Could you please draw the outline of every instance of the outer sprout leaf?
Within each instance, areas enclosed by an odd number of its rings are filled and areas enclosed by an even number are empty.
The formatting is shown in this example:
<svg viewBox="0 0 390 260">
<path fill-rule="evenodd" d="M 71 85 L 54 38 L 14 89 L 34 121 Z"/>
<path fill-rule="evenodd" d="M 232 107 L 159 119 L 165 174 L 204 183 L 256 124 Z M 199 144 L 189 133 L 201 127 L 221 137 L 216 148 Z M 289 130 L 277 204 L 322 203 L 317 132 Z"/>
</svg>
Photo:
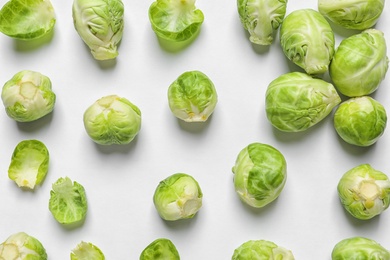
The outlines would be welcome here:
<svg viewBox="0 0 390 260">
<path fill-rule="evenodd" d="M 91 243 L 82 241 L 83 242 L 79 243 L 75 249 L 73 249 L 70 255 L 71 260 L 105 260 L 105 257 L 103 253 L 98 247 Z"/>
<path fill-rule="evenodd" d="M 180 260 L 180 257 L 178 252 L 175 246 L 169 239 L 164 238 L 160 238 L 155 240 L 146 247 L 142 252 L 139 259 L 142 260 Z"/>
<path fill-rule="evenodd" d="M 23 232 L 19 232 L 14 234 L 7 238 L 7 240 L 0 244 L 0 260 L 9 260 L 13 259 L 22 260 L 47 260 L 47 254 L 45 249 L 39 240 Z"/>
<path fill-rule="evenodd" d="M 283 260 L 293 260 L 295 259 L 291 251 L 279 246 L 274 243 L 270 241 L 264 240 L 249 240 L 241 245 L 237 248 L 236 248 L 232 257 L 232 260 L 246 260 L 250 259 L 257 260 L 268 260 L 272 259 Z"/>
<path fill-rule="evenodd" d="M 332 251 L 332 260 L 351 260 L 360 259 L 381 260 L 390 259 L 390 252 L 374 240 L 363 237 L 352 237 L 350 238 L 344 239 L 337 243 L 334 247 Z"/>
</svg>

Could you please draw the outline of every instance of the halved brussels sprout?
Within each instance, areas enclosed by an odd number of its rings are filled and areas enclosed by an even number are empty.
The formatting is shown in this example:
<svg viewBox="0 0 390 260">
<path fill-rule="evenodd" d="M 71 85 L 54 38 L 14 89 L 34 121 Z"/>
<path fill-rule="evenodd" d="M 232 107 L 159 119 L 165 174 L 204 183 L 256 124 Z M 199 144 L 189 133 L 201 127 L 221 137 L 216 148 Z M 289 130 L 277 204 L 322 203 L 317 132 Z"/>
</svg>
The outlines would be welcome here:
<svg viewBox="0 0 390 260">
<path fill-rule="evenodd" d="M 6 35 L 16 39 L 25 40 L 33 40 L 42 37 L 52 31 L 56 22 L 54 9 L 50 1 L 51 0 L 10 0 L 4 5 L 0 11 L 0 31 Z"/>
<path fill-rule="evenodd" d="M 345 96 L 352 97 L 368 95 L 374 92 L 385 77 L 388 68 L 389 60 L 387 56 L 387 50 L 386 43 L 383 32 L 375 29 L 367 29 L 361 33 L 354 35 L 342 40 L 334 55 L 333 59 L 330 65 L 329 72 L 332 80 L 336 88 Z"/>
<path fill-rule="evenodd" d="M 345 28 L 350 29 L 362 30 L 370 28 L 375 25 L 380 16 L 383 11 L 385 3 L 385 0 L 367 0 L 363 1 L 357 0 L 345 0 L 341 1 L 337 0 L 318 0 L 318 9 L 321 14 L 328 19 L 334 23 Z"/>
<path fill-rule="evenodd" d="M 237 6 L 240 19 L 243 26 L 249 33 L 250 37 L 249 39 L 252 43 L 262 45 L 269 45 L 273 42 L 275 33 L 281 24 L 286 14 L 287 0 L 237 0 Z"/>
<path fill-rule="evenodd" d="M 10 165 L 9 164 L 8 174 L 9 178 L 14 181 L 20 187 L 34 189 L 36 185 L 41 184 L 45 178 L 47 174 L 49 165 L 49 153 L 45 145 L 41 141 L 35 140 L 25 140 L 18 143 L 13 152 Z"/>
<path fill-rule="evenodd" d="M 334 247 L 332 251 L 332 260 L 355 260 L 359 259 L 370 260 L 381 260 L 390 259 L 390 252 L 374 240 L 368 238 L 362 237 L 352 237 L 350 238 L 344 239 L 337 243 Z"/>
<path fill-rule="evenodd" d="M 201 10 L 195 8 L 195 0 L 157 0 L 152 3 L 149 9 L 149 17 L 152 28 L 158 37 L 167 40 L 175 42 L 183 42 L 192 39 L 198 32 L 204 20 L 204 16 Z"/>
<path fill-rule="evenodd" d="M 38 119 L 52 112 L 53 111 L 56 99 L 56 95 L 52 90 L 52 85 L 50 79 L 46 76 L 38 72 L 26 70 L 23 70 L 14 75 L 9 81 L 7 81 L 3 87 L 1 97 L 8 116 L 13 119 L 19 122 L 30 122 Z"/>
<path fill-rule="evenodd" d="M 216 106 L 218 98 L 216 90 L 212 81 L 203 73 L 199 71 L 187 71 L 179 76 L 170 86 L 168 90 L 168 98 L 170 110 L 178 118 L 187 122 L 205 122 L 213 112 Z"/>
<path fill-rule="evenodd" d="M 142 252 L 139 259 L 142 260 L 180 260 L 180 257 L 178 252 L 175 246 L 169 239 L 164 238 L 160 238 L 155 240 L 146 247 Z"/>
<path fill-rule="evenodd" d="M 387 115 L 384 106 L 369 96 L 363 96 L 349 99 L 340 104 L 334 115 L 334 126 L 339 136 L 347 143 L 358 146 L 369 146 L 375 143 L 384 133 L 387 123 Z"/>
<path fill-rule="evenodd" d="M 203 194 L 197 181 L 190 175 L 183 173 L 177 173 L 168 177 L 160 182 L 156 189 L 153 197 L 153 201 L 157 211 L 161 218 L 165 220 L 172 221 L 182 219 L 186 219 L 194 217 L 201 207 Z"/>
<path fill-rule="evenodd" d="M 314 78 L 304 73 L 296 72 L 292 72 L 283 75 L 272 81 L 269 85 L 266 92 L 266 98 L 265 103 L 266 115 L 268 119 L 274 127 L 282 131 L 291 132 L 297 132 L 306 130 L 324 119 L 341 101 L 341 99 L 333 85 L 323 80 Z"/>
<path fill-rule="evenodd" d="M 71 260 L 105 260 L 105 257 L 103 253 L 98 247 L 91 243 L 82 241 L 83 242 L 79 243 L 75 249 L 73 249 L 70 255 Z"/>
<path fill-rule="evenodd" d="M 118 55 L 117 47 L 122 38 L 124 26 L 124 6 L 121 0 L 74 0 L 72 10 L 74 26 L 79 35 L 85 43 L 90 49 L 93 56 L 96 60 L 107 60 L 116 58 Z"/>
<path fill-rule="evenodd" d="M 111 95 L 100 98 L 85 111 L 83 119 L 85 128 L 87 133 L 93 141 L 101 145 L 122 144 L 128 144 L 133 140 L 140 130 L 141 126 L 141 112 L 138 107 L 125 98 L 115 95 Z"/>
<path fill-rule="evenodd" d="M 277 245 L 273 242 L 265 240 L 249 240 L 241 245 L 237 248 L 236 248 L 232 257 L 232 260 L 246 260 L 250 259 L 267 260 L 275 259 L 282 260 L 293 260 L 295 259 L 291 251 Z"/>
<path fill-rule="evenodd" d="M 50 192 L 49 209 L 52 214 L 57 221 L 62 224 L 69 224 L 76 223 L 82 221 L 85 217 L 88 209 L 87 200 L 84 187 L 76 181 L 72 182 L 70 178 L 66 177 L 64 178 L 60 178 L 52 185 L 52 189 Z"/>
<path fill-rule="evenodd" d="M 234 166 L 232 169 L 234 176 L 234 187 L 241 200 L 252 207 L 260 208 L 265 206 L 275 200 L 280 194 L 283 189 L 287 179 L 287 164 L 283 155 L 276 149 L 270 145 L 259 143 L 252 143 L 242 149 L 238 155 Z"/>
<path fill-rule="evenodd" d="M 374 169 L 368 164 L 363 164 L 353 168 L 345 173 L 340 180 L 337 187 L 339 197 L 343 206 L 350 214 L 356 218 L 364 220 L 370 219 L 380 214 L 390 206 L 390 181 L 387 175 L 380 171 Z"/>
<path fill-rule="evenodd" d="M 326 72 L 335 52 L 335 40 L 333 31 L 326 19 L 317 11 L 310 9 L 302 9 L 300 10 L 295 10 L 285 17 L 280 29 L 280 41 L 284 54 L 294 63 L 305 70 L 309 74 L 320 74 Z"/>
<path fill-rule="evenodd" d="M 47 260 L 47 254 L 45 249 L 39 240 L 34 237 L 29 235 L 24 232 L 18 232 L 8 237 L 4 242 L 0 244 L 0 259 L 5 260 Z"/>
</svg>

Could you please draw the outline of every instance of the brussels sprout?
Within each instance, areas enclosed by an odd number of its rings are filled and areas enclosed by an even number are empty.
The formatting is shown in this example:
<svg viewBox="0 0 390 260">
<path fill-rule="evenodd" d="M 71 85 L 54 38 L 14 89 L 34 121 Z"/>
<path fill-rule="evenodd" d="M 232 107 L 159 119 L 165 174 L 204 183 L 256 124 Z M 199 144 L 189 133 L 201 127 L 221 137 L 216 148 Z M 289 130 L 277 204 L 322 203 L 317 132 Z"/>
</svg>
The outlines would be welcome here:
<svg viewBox="0 0 390 260">
<path fill-rule="evenodd" d="M 50 79 L 38 72 L 26 70 L 23 70 L 14 75 L 9 81 L 7 81 L 3 87 L 1 96 L 7 115 L 11 118 L 19 122 L 30 122 L 38 119 L 52 112 L 54 108 L 56 97 L 55 93 L 52 91 L 52 87 Z"/>
<path fill-rule="evenodd" d="M 4 5 L 0 11 L 0 32 L 15 39 L 26 40 L 31 40 L 39 38 L 47 34 L 53 30 L 56 21 L 54 9 L 50 1 L 51 0 L 10 0 Z"/>
<path fill-rule="evenodd" d="M 153 30 L 159 38 L 175 42 L 183 42 L 192 39 L 199 31 L 204 20 L 204 16 L 201 10 L 195 8 L 195 0 L 157 0 L 152 3 L 149 9 L 149 18 Z"/>
<path fill-rule="evenodd" d="M 72 180 L 67 177 L 63 178 L 59 178 L 52 186 L 52 190 L 50 192 L 49 209 L 54 217 L 59 223 L 64 224 L 69 224 L 76 223 L 84 219 L 86 215 L 88 207 L 87 200 L 84 187 L 75 181 L 73 183 Z"/>
<path fill-rule="evenodd" d="M 368 96 L 363 96 L 349 99 L 340 104 L 334 115 L 334 126 L 339 136 L 347 143 L 358 146 L 369 146 L 375 143 L 383 134 L 385 130 L 387 122 L 387 115 L 384 107 L 379 102 Z"/>
<path fill-rule="evenodd" d="M 49 163 L 49 153 L 45 145 L 41 141 L 35 140 L 25 140 L 18 143 L 12 155 L 11 162 L 9 166 L 8 173 L 9 178 L 14 181 L 20 187 L 24 187 L 34 189 L 36 185 L 41 184 L 47 175 Z"/>
<path fill-rule="evenodd" d="M 356 259 L 383 260 L 390 259 L 390 252 L 387 250 L 374 240 L 362 237 L 353 237 L 342 240 L 336 244 L 332 251 L 332 260 L 358 260 Z"/>
<path fill-rule="evenodd" d="M 213 112 L 217 103 L 217 94 L 213 83 L 206 75 L 199 71 L 189 71 L 180 75 L 170 86 L 168 90 L 168 98 L 170 110 L 178 118 L 187 122 L 205 122 Z"/>
<path fill-rule="evenodd" d="M 237 7 L 241 22 L 244 28 L 249 32 L 250 36 L 249 40 L 254 44 L 265 45 L 269 45 L 273 42 L 274 38 L 274 34 L 279 27 L 285 17 L 287 4 L 287 0 L 237 0 Z"/>
<path fill-rule="evenodd" d="M 117 47 L 122 38 L 124 26 L 124 6 L 121 0 L 74 0 L 72 10 L 74 26 L 79 35 L 85 43 L 90 49 L 93 56 L 96 60 L 107 60 L 116 58 L 118 55 Z"/>
<path fill-rule="evenodd" d="M 39 240 L 23 232 L 19 232 L 12 235 L 7 238 L 4 242 L 0 244 L 0 260 L 9 260 L 13 259 L 22 260 L 47 260 L 47 254 L 45 249 Z"/>
<path fill-rule="evenodd" d="M 345 0 L 341 1 L 337 0 L 318 0 L 318 9 L 321 14 L 328 19 L 334 23 L 340 26 L 345 28 L 350 29 L 362 30 L 370 28 L 375 25 L 381 14 L 384 8 L 385 0 L 367 0 L 363 1 L 357 0 Z"/>
<path fill-rule="evenodd" d="M 389 60 L 386 54 L 387 50 L 386 44 L 383 32 L 375 29 L 368 29 L 359 34 L 354 35 L 342 40 L 334 55 L 333 59 L 330 65 L 329 72 L 335 86 L 344 96 L 352 97 L 368 95 L 375 91 L 381 82 L 385 77 L 388 67 Z"/>
<path fill-rule="evenodd" d="M 145 248 L 142 252 L 140 256 L 140 260 L 180 260 L 180 257 L 178 252 L 175 246 L 169 239 L 164 238 L 160 238 L 155 240 Z"/>
<path fill-rule="evenodd" d="M 324 119 L 341 101 L 341 99 L 333 85 L 323 80 L 314 78 L 304 73 L 296 72 L 292 72 L 283 75 L 272 81 L 269 85 L 266 91 L 266 98 L 265 103 L 266 115 L 268 119 L 274 127 L 282 131 L 291 132 L 295 132 L 304 131 Z"/>
<path fill-rule="evenodd" d="M 249 260 L 247 259 L 256 260 L 269 260 L 273 259 L 284 260 L 293 260 L 295 259 L 291 251 L 279 246 L 274 243 L 270 241 L 264 240 L 249 240 L 241 245 L 237 248 L 236 248 L 232 257 L 232 260 Z"/>
<path fill-rule="evenodd" d="M 83 242 L 79 243 L 75 249 L 73 249 L 70 255 L 71 260 L 105 260 L 105 257 L 102 251 L 96 246 L 89 242 L 87 242 L 81 241 Z"/>
<path fill-rule="evenodd" d="M 284 187 L 287 177 L 287 165 L 284 156 L 276 149 L 270 145 L 259 143 L 251 143 L 243 149 L 239 153 L 232 171 L 234 175 L 234 186 L 237 193 L 242 201 L 251 206 L 257 208 L 261 208 L 275 200 L 280 194 Z"/>
<path fill-rule="evenodd" d="M 87 133 L 93 141 L 101 145 L 122 144 L 127 144 L 131 142 L 138 133 L 141 127 L 141 112 L 138 107 L 125 98 L 115 95 L 111 95 L 100 98 L 85 111 L 83 119 L 85 128 Z"/>
<path fill-rule="evenodd" d="M 200 187 L 197 181 L 190 175 L 183 173 L 177 173 L 168 177 L 160 182 L 156 189 L 153 197 L 153 201 L 157 211 L 161 218 L 165 220 L 172 221 L 183 219 L 193 218 L 202 205 L 202 199 L 203 195 Z"/>
<path fill-rule="evenodd" d="M 326 19 L 317 11 L 310 9 L 302 9 L 291 12 L 284 20 L 281 26 L 280 33 L 280 40 L 283 51 L 287 58 L 297 65 L 305 70 L 309 74 L 318 74 L 326 72 L 334 54 L 335 50 L 335 40 L 333 31 Z"/>
</svg>

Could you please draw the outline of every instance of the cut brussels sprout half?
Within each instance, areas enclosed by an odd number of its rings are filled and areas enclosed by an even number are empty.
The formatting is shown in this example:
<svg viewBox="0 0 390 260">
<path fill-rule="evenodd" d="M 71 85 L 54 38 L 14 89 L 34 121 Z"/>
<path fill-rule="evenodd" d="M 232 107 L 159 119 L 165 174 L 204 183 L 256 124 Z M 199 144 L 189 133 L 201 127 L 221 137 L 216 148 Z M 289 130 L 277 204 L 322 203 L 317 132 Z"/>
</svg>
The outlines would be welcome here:
<svg viewBox="0 0 390 260">
<path fill-rule="evenodd" d="M 52 85 L 50 79 L 46 76 L 38 72 L 27 70 L 23 70 L 14 75 L 9 81 L 7 81 L 3 87 L 1 96 L 7 115 L 11 118 L 19 122 L 30 122 L 39 119 L 53 111 L 56 99 L 56 95 L 52 90 Z"/>
<path fill-rule="evenodd" d="M 77 245 L 72 251 L 70 255 L 71 260 L 105 260 L 105 257 L 103 253 L 98 247 L 91 243 L 82 241 L 82 242 Z"/>
<path fill-rule="evenodd" d="M 178 252 L 175 246 L 172 242 L 171 240 L 164 238 L 160 238 L 155 240 L 146 247 L 142 252 L 139 259 L 142 260 L 180 260 L 180 257 Z"/>
<path fill-rule="evenodd" d="M 168 221 L 173 221 L 181 219 L 186 219 L 194 217 L 201 207 L 203 194 L 197 181 L 190 175 L 183 173 L 176 173 L 163 180 L 158 184 L 153 197 L 153 201 L 157 211 L 161 218 Z"/>
<path fill-rule="evenodd" d="M 24 232 L 20 232 L 12 235 L 7 238 L 4 242 L 0 244 L 0 259 L 3 260 L 47 260 L 47 254 L 45 249 L 39 240 L 34 237 L 29 235 Z"/>
<path fill-rule="evenodd" d="M 390 259 L 390 252 L 374 240 L 368 238 L 362 237 L 352 237 L 350 238 L 344 239 L 337 243 L 334 247 L 331 255 L 333 260 L 355 260 L 359 259 L 370 260 L 383 260 Z"/>
<path fill-rule="evenodd" d="M 265 240 L 249 240 L 241 245 L 237 248 L 236 248 L 232 257 L 232 260 L 250 260 L 248 259 L 255 260 L 253 259 L 262 260 L 269 260 L 273 259 L 284 260 L 293 260 L 295 259 L 291 251 L 277 245 L 273 242 Z"/>
<path fill-rule="evenodd" d="M 121 0 L 74 0 L 72 10 L 74 26 L 79 35 L 85 43 L 90 49 L 93 56 L 96 60 L 107 60 L 116 58 L 118 55 L 118 50 L 117 52 L 118 45 L 122 38 L 124 27 L 124 6 Z"/>
<path fill-rule="evenodd" d="M 26 188 L 34 189 L 38 185 L 42 183 L 46 176 L 48 171 L 49 163 L 49 153 L 45 145 L 41 141 L 35 140 L 25 140 L 18 143 L 14 150 L 8 170 L 8 177 L 16 183 L 19 187 Z"/>
</svg>

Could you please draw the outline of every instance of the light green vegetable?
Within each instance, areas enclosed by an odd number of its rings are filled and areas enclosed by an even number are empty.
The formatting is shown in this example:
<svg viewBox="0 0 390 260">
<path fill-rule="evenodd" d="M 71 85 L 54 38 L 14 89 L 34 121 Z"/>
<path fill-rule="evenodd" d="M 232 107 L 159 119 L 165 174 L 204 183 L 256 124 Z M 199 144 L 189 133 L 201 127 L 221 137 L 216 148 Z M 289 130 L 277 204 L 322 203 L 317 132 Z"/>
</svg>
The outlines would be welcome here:
<svg viewBox="0 0 390 260">
<path fill-rule="evenodd" d="M 332 260 L 356 260 L 360 259 L 365 260 L 386 260 L 390 259 L 390 252 L 387 250 L 374 240 L 363 237 L 353 237 L 342 240 L 335 245 L 332 251 Z"/>
<path fill-rule="evenodd" d="M 31 40 L 39 38 L 47 34 L 52 31 L 55 25 L 56 21 L 54 9 L 50 1 L 51 0 L 10 0 L 4 5 L 0 11 L 0 32 L 15 39 L 27 40 Z"/>
<path fill-rule="evenodd" d="M 333 31 L 326 19 L 317 11 L 310 9 L 303 9 L 299 10 L 295 10 L 285 17 L 280 29 L 280 41 L 284 54 L 294 63 L 305 70 L 309 74 L 320 74 L 326 72 L 333 57 L 335 50 L 335 40 Z"/>
<path fill-rule="evenodd" d="M 128 144 L 133 140 L 140 130 L 141 126 L 141 112 L 138 107 L 125 98 L 115 95 L 111 95 L 100 98 L 85 111 L 83 119 L 85 128 L 87 133 L 91 138 L 95 142 L 102 145 L 121 144 Z"/>
<path fill-rule="evenodd" d="M 45 145 L 41 141 L 35 140 L 25 140 L 18 143 L 14 150 L 9 167 L 8 172 L 8 177 L 16 183 L 20 187 L 34 189 L 36 185 L 41 184 L 45 178 L 47 174 L 49 165 L 49 153 Z"/>
<path fill-rule="evenodd" d="M 213 112 L 216 106 L 218 98 L 216 90 L 213 83 L 206 75 L 199 71 L 187 71 L 179 76 L 170 86 L 168 90 L 168 98 L 170 110 L 178 118 L 187 122 L 205 122 Z"/>
<path fill-rule="evenodd" d="M 75 28 L 81 38 L 90 49 L 93 56 L 97 60 L 107 60 L 116 58 L 118 55 L 118 50 L 117 52 L 118 45 L 122 38 L 124 26 L 124 6 L 121 0 L 74 0 L 72 10 L 73 19 Z"/>
<path fill-rule="evenodd" d="M 339 181 L 337 188 L 340 200 L 345 209 L 355 218 L 365 220 L 370 219 L 380 214 L 389 207 L 390 201 L 390 181 L 387 175 L 380 171 L 374 169 L 368 164 L 363 164 L 353 168 L 345 173 Z"/>
<path fill-rule="evenodd" d="M 385 0 L 367 0 L 363 1 L 357 0 L 318 0 L 318 9 L 321 14 L 328 19 L 334 23 L 345 28 L 350 29 L 362 30 L 370 28 L 374 26 L 380 17 L 385 5 Z"/>
<path fill-rule="evenodd" d="M 341 101 L 341 99 L 333 85 L 323 80 L 314 78 L 304 73 L 296 72 L 292 72 L 283 75 L 272 81 L 269 85 L 266 91 L 266 98 L 265 103 L 266 115 L 268 119 L 274 127 L 282 131 L 291 132 L 297 132 L 306 130 L 324 119 Z"/>
<path fill-rule="evenodd" d="M 160 182 L 156 189 L 153 197 L 153 201 L 157 211 L 161 218 L 165 220 L 172 221 L 183 219 L 193 218 L 202 205 L 202 200 L 203 194 L 197 181 L 190 175 L 183 173 L 177 173 L 168 177 Z"/>
<path fill-rule="evenodd" d="M 387 122 L 387 115 L 384 106 L 369 96 L 363 96 L 349 99 L 340 104 L 334 115 L 334 126 L 339 136 L 347 143 L 358 146 L 369 146 L 375 143 L 383 134 L 385 130 Z"/>
<path fill-rule="evenodd" d="M 73 249 L 70 255 L 71 260 L 105 260 L 105 257 L 103 253 L 98 247 L 91 243 L 82 241 L 83 242 L 79 243 L 75 249 Z"/>
<path fill-rule="evenodd" d="M 169 239 L 164 238 L 160 238 L 155 240 L 146 247 L 142 252 L 139 259 L 142 260 L 180 260 L 180 257 L 178 252 L 175 246 Z"/>
<path fill-rule="evenodd" d="M 241 200 L 252 207 L 260 208 L 265 206 L 275 200 L 279 196 L 285 185 L 287 178 L 287 164 L 283 155 L 276 149 L 270 145 L 259 143 L 252 143 L 242 149 L 238 155 L 234 166 L 232 169 L 234 176 L 234 187 Z"/>
<path fill-rule="evenodd" d="M 62 224 L 69 224 L 76 223 L 83 220 L 85 217 L 88 209 L 87 200 L 84 187 L 76 181 L 72 182 L 70 178 L 66 177 L 64 178 L 60 178 L 52 185 L 52 189 L 50 192 L 49 209 L 52 214 L 57 221 Z"/>
<path fill-rule="evenodd" d="M 7 81 L 3 87 L 1 96 L 7 115 L 11 118 L 19 122 L 30 122 L 39 119 L 53 111 L 56 99 L 56 96 L 52 89 L 51 81 L 48 77 L 38 72 L 26 70 L 23 70 L 14 75 L 9 81 Z"/>
<path fill-rule="evenodd" d="M 286 14 L 287 0 L 237 0 L 237 6 L 240 19 L 242 24 L 245 29 L 249 32 L 250 36 L 249 40 L 253 43 L 261 45 L 269 45 L 273 42 L 275 33 L 281 24 Z"/>
<path fill-rule="evenodd" d="M 241 245 L 237 248 L 236 248 L 232 257 L 232 260 L 269 260 L 273 259 L 282 260 L 293 260 L 295 259 L 291 251 L 279 246 L 274 243 L 270 241 L 264 240 L 249 240 Z"/>
<path fill-rule="evenodd" d="M 47 260 L 47 254 L 45 249 L 39 240 L 23 232 L 19 232 L 12 235 L 7 238 L 4 242 L 0 244 L 0 259 L 3 260 Z"/>
<path fill-rule="evenodd" d="M 181 42 L 189 40 L 196 36 L 204 20 L 204 16 L 201 10 L 197 9 L 195 6 L 195 0 L 157 0 L 152 3 L 149 9 L 149 18 L 153 30 L 157 36 L 163 39 L 175 42 Z"/>
<path fill-rule="evenodd" d="M 336 51 L 330 66 L 329 72 L 332 80 L 336 88 L 345 96 L 352 97 L 368 95 L 374 92 L 385 77 L 388 68 L 389 60 L 387 56 L 387 47 L 383 32 L 375 29 L 367 29 L 361 33 L 354 35 L 342 40 Z"/>
</svg>

